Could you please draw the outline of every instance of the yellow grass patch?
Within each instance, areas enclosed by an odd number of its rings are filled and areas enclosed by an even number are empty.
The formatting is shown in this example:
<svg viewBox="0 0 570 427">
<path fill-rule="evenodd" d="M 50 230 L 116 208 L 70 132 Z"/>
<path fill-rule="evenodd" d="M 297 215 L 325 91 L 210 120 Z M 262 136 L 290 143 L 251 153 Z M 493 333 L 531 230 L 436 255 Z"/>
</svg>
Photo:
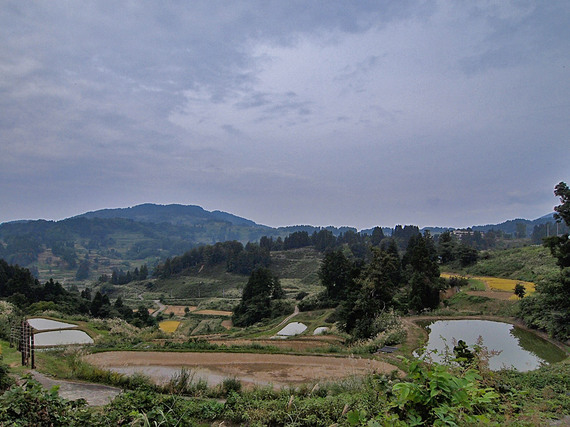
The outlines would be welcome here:
<svg viewBox="0 0 570 427">
<path fill-rule="evenodd" d="M 444 273 L 440 273 L 440 277 L 447 279 L 449 279 L 453 277 L 465 277 L 459 274 L 451 273 L 446 273 L 442 272 Z"/>
<path fill-rule="evenodd" d="M 181 322 L 179 321 L 167 320 L 169 321 L 164 321 L 159 323 L 159 328 L 163 331 L 168 333 L 172 333 L 176 331 Z"/>
</svg>

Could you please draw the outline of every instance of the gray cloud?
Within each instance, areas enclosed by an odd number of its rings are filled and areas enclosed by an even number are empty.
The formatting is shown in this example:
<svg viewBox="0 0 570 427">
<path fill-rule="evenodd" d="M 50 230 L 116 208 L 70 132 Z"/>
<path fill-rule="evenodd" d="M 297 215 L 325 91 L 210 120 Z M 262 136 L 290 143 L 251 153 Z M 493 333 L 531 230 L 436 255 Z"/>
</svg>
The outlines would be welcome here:
<svg viewBox="0 0 570 427">
<path fill-rule="evenodd" d="M 567 146 L 570 85 L 568 51 L 570 7 L 563 2 L 498 2 L 465 4 L 434 1 L 221 2 L 159 3 L 93 1 L 77 3 L 64 1 L 24 2 L 4 1 L 0 17 L 0 221 L 27 218 L 61 218 L 89 210 L 146 202 L 199 204 L 208 209 L 222 209 L 271 225 L 302 223 L 366 226 L 403 224 L 463 226 L 546 214 L 557 202 L 552 195 L 553 185 L 567 178 L 570 155 Z"/>
</svg>

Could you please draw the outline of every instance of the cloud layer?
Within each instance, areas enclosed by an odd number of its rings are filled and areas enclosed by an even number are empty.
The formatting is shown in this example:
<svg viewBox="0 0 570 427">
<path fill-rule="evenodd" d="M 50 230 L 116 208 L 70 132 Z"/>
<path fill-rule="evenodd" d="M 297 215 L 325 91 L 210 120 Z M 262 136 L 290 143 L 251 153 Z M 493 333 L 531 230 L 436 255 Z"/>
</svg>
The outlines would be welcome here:
<svg viewBox="0 0 570 427">
<path fill-rule="evenodd" d="M 28 218 L 61 218 L 104 207 L 124 207 L 143 202 L 197 204 L 211 210 L 220 209 L 273 226 L 295 224 L 370 226 L 406 223 L 460 227 L 520 217 L 534 218 L 549 212 L 557 201 L 551 193 L 556 182 L 569 180 L 570 54 L 570 6 L 563 2 L 490 2 L 463 3 L 430 1 L 370 2 L 329 1 L 157 2 L 66 1 L 24 2 L 4 1 L 0 19 L 0 221 Z"/>
</svg>

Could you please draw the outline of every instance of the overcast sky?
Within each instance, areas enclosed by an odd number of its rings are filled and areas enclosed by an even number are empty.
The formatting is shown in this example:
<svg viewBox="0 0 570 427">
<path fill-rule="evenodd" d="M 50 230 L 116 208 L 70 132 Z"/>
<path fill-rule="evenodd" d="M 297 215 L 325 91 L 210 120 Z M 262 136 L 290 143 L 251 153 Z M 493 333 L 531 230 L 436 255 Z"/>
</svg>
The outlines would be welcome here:
<svg viewBox="0 0 570 427">
<path fill-rule="evenodd" d="M 550 212 L 558 202 L 552 193 L 556 183 L 570 180 L 570 1 L 290 1 L 120 1 L 0 1 L 0 222 L 21 219 L 61 219 L 95 209 L 132 206 L 140 203 L 189 204 L 229 212 L 269 226 L 300 224 L 366 227 L 402 224 L 461 227 L 498 222 L 519 217 L 534 219 Z"/>
</svg>

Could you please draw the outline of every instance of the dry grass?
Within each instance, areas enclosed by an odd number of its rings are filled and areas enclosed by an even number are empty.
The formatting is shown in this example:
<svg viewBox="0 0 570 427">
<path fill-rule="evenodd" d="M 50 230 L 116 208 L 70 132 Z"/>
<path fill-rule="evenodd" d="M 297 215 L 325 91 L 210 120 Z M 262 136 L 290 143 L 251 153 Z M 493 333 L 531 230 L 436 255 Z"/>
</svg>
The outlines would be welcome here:
<svg viewBox="0 0 570 427">
<path fill-rule="evenodd" d="M 159 327 L 161 330 L 167 333 L 172 333 L 176 331 L 176 330 L 179 326 L 181 322 L 179 321 L 175 321 L 170 320 L 166 321 L 160 322 Z"/>
</svg>

